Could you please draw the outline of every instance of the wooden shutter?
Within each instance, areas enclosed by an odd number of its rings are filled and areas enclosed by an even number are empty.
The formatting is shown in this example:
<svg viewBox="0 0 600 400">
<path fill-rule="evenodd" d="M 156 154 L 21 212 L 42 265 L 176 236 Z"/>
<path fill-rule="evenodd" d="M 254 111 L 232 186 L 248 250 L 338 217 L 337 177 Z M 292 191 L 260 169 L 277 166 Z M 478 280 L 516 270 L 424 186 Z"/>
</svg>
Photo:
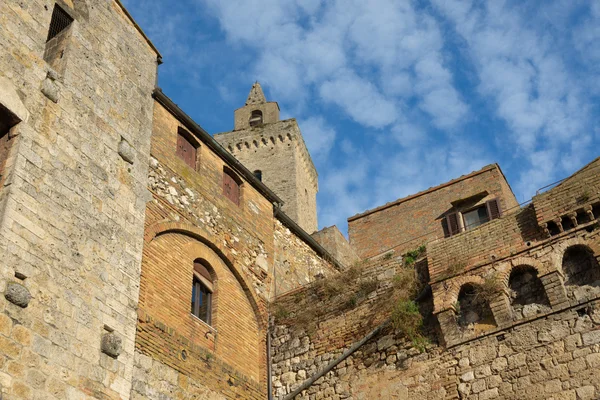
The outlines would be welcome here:
<svg viewBox="0 0 600 400">
<path fill-rule="evenodd" d="M 451 236 L 456 234 L 460 232 L 459 231 L 458 214 L 456 213 L 451 213 L 446 216 L 447 225 L 450 237 Z"/>
<path fill-rule="evenodd" d="M 501 211 L 499 203 L 497 199 L 493 199 L 486 202 L 486 206 L 489 219 L 490 220 L 496 219 L 500 217 L 501 215 Z"/>
<path fill-rule="evenodd" d="M 223 191 L 224 195 L 237 205 L 239 205 L 239 185 L 233 177 L 226 171 L 224 171 L 223 176 Z"/>
<path fill-rule="evenodd" d="M 195 169 L 196 167 L 197 150 L 195 146 L 191 142 L 189 139 L 180 132 L 178 132 L 177 145 L 177 155 L 181 158 L 191 167 Z"/>
</svg>

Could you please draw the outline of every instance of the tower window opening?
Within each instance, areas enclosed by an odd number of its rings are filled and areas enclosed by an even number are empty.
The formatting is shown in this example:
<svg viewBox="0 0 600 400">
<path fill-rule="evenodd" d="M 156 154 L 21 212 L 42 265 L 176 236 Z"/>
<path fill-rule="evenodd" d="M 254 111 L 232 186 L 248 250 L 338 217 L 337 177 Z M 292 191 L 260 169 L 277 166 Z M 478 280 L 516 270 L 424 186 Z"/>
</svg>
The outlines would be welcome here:
<svg viewBox="0 0 600 400">
<path fill-rule="evenodd" d="M 73 19 L 66 11 L 56 4 L 55 5 L 52 15 L 49 29 L 48 33 L 47 42 L 48 42 L 58 35 L 70 26 L 73 21 Z"/>
<path fill-rule="evenodd" d="M 258 180 L 262 182 L 262 171 L 260 170 L 255 170 L 253 173 L 253 174 Z"/>
<path fill-rule="evenodd" d="M 262 111 L 258 110 L 254 110 L 251 114 L 249 122 L 250 126 L 254 126 L 261 125 L 263 122 L 263 115 Z"/>
</svg>

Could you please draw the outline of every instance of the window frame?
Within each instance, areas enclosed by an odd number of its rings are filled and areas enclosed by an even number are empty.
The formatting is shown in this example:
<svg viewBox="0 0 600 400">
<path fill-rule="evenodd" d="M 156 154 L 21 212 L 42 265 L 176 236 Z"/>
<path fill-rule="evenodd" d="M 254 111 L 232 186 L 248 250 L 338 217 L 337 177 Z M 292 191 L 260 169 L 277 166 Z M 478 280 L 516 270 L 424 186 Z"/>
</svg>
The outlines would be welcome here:
<svg viewBox="0 0 600 400">
<path fill-rule="evenodd" d="M 178 127 L 177 133 L 176 150 L 176 156 L 180 159 L 187 165 L 195 171 L 197 170 L 199 162 L 198 157 L 200 153 L 199 149 L 201 147 L 199 143 L 192 134 L 182 127 Z M 190 157 L 185 157 L 185 150 L 180 145 L 181 141 L 183 141 L 190 146 L 185 146 L 193 150 L 193 155 Z M 189 162 L 187 158 L 189 158 Z"/>
<path fill-rule="evenodd" d="M 264 115 L 262 111 L 260 110 L 253 110 L 250 115 L 249 122 L 250 127 L 259 126 L 263 124 L 264 122 Z"/>
<path fill-rule="evenodd" d="M 490 221 L 491 221 L 488 208 L 487 208 L 485 203 L 480 205 L 476 206 L 464 211 L 460 211 L 459 213 L 461 217 L 462 221 L 462 227 L 464 231 L 476 228 Z M 476 211 L 482 210 L 482 208 L 485 212 L 485 218 L 483 221 L 479 218 L 479 224 L 475 225 L 468 225 L 466 220 L 465 215 Z"/>
<path fill-rule="evenodd" d="M 213 275 L 210 271 L 212 269 L 205 259 L 196 259 L 193 263 L 192 286 L 190 308 L 190 314 L 199 319 L 208 325 L 212 327 L 213 317 L 213 306 L 215 290 Z M 207 303 L 206 310 L 206 315 L 201 314 L 201 308 L 205 301 Z"/>
<path fill-rule="evenodd" d="M 243 182 L 235 172 L 230 168 L 224 165 L 223 169 L 222 180 L 222 190 L 223 196 L 228 199 L 239 207 L 242 203 L 242 194 Z M 229 191 L 227 185 L 232 182 L 235 184 L 237 189 L 237 196 L 234 197 Z"/>
</svg>

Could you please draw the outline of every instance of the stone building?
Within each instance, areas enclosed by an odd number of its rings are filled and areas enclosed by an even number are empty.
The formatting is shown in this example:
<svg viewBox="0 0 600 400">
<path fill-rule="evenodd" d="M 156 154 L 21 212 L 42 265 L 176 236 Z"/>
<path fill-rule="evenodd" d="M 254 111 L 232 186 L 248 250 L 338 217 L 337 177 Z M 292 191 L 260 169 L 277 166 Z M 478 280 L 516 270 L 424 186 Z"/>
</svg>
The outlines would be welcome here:
<svg viewBox="0 0 600 400">
<path fill-rule="evenodd" d="M 118 0 L 10 0 L 0 3 L 0 294 L 0 397 L 4 399 L 287 399 L 297 394 L 302 399 L 428 398 L 433 399 L 595 399 L 600 397 L 600 226 L 600 158 L 521 208 L 497 164 L 491 165 L 450 182 L 349 218 L 350 244 L 335 226 L 317 231 L 316 203 L 317 175 L 295 119 L 280 121 L 278 103 L 267 102 L 258 82 L 253 86 L 245 106 L 235 111 L 234 131 L 211 136 L 154 85 L 161 56 Z M 391 291 L 405 284 L 397 278 L 402 270 L 418 276 L 421 292 L 413 299 L 425 322 L 422 330 L 430 342 L 413 342 L 389 324 Z"/>
<path fill-rule="evenodd" d="M 214 135 L 215 139 L 221 144 L 284 200 L 283 210 L 301 227 L 310 234 L 317 231 L 316 195 L 318 190 L 318 175 L 304 141 L 298 125 L 295 119 L 279 120 L 279 105 L 275 102 L 267 102 L 260 85 L 257 81 L 252 87 L 245 105 L 234 112 L 234 131 Z"/>
</svg>

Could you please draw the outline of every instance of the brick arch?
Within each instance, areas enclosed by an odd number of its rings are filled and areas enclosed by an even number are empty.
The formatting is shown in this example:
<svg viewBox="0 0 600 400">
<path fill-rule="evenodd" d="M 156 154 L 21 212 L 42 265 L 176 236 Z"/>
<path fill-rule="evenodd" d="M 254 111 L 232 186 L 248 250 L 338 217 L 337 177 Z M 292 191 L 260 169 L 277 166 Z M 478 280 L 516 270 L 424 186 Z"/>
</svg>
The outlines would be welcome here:
<svg viewBox="0 0 600 400">
<path fill-rule="evenodd" d="M 451 308 L 458 300 L 459 294 L 462 287 L 468 284 L 480 285 L 484 283 L 484 281 L 482 277 L 475 275 L 468 276 L 462 276 L 457 278 L 453 280 L 448 289 L 449 296 L 447 298 L 447 308 Z"/>
<path fill-rule="evenodd" d="M 564 255 L 570 247 L 581 245 L 580 246 L 588 247 L 597 258 L 600 253 L 600 245 L 585 240 L 579 237 L 568 239 L 557 244 L 554 248 L 551 257 L 552 262 L 554 267 L 564 276 L 564 272 L 562 269 Z"/>
<path fill-rule="evenodd" d="M 509 279 L 512 272 L 515 268 L 523 266 L 529 266 L 536 270 L 539 278 L 540 277 L 550 272 L 550 268 L 539 260 L 531 257 L 524 256 L 520 256 L 502 264 L 498 267 L 499 276 L 504 288 L 508 288 Z"/>
<path fill-rule="evenodd" d="M 211 249 L 228 268 L 235 277 L 241 286 L 253 309 L 260 330 L 264 330 L 266 326 L 266 315 L 261 311 L 260 302 L 252 287 L 252 285 L 242 272 L 230 261 L 233 257 L 232 253 L 226 248 L 222 247 L 216 236 L 199 227 L 193 225 L 175 221 L 164 221 L 153 224 L 146 229 L 144 239 L 146 245 L 150 244 L 153 240 L 160 236 L 171 233 L 177 233 L 194 238 Z"/>
</svg>

